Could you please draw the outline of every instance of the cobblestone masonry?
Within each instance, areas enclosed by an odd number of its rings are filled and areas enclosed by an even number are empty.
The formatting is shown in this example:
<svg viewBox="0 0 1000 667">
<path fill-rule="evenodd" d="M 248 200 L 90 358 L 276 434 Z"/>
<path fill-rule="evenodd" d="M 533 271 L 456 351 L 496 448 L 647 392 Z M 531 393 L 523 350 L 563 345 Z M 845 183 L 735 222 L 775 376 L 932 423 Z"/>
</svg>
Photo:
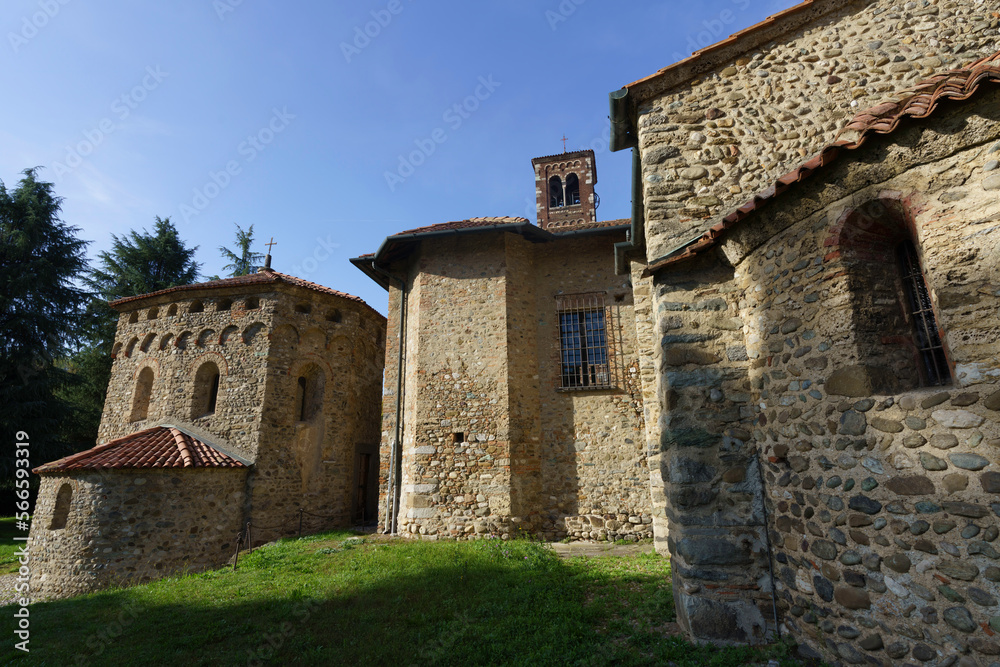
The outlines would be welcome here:
<svg viewBox="0 0 1000 667">
<path fill-rule="evenodd" d="M 361 302 L 291 285 L 273 284 L 173 292 L 123 304 L 114 348 L 115 358 L 99 435 L 99 444 L 162 423 L 175 424 L 253 465 L 240 478 L 241 500 L 228 494 L 223 514 L 207 511 L 199 491 L 211 488 L 215 478 L 233 485 L 236 473 L 192 469 L 134 476 L 154 484 L 181 484 L 171 498 L 176 515 L 146 504 L 159 497 L 132 491 L 130 472 L 117 472 L 100 483 L 102 490 L 123 482 L 123 493 L 136 516 L 161 514 L 173 531 L 208 536 L 216 525 L 231 524 L 229 513 L 235 512 L 234 527 L 251 520 L 256 544 L 297 532 L 300 508 L 319 516 L 304 515 L 303 530 L 308 532 L 349 524 L 359 511 L 355 497 L 357 450 L 378 445 L 379 397 L 385 341 L 385 319 Z M 39 566 L 50 574 L 44 590 L 56 593 L 79 591 L 117 578 L 152 577 L 132 561 L 150 551 L 153 531 L 120 533 L 118 510 L 102 507 L 89 472 L 69 476 L 82 492 L 74 497 L 74 508 L 85 514 L 55 535 L 43 520 L 32 523 L 32 539 L 81 556 L 74 567 L 56 575 L 69 556 L 57 556 L 55 547 L 43 552 L 54 561 Z M 156 574 L 222 563 L 232 555 L 216 549 L 221 540 L 211 545 L 185 538 L 166 551 L 156 546 Z M 207 399 L 196 391 L 197 370 L 211 360 L 221 375 L 215 412 L 203 415 Z M 134 409 L 139 375 L 146 367 L 154 371 L 149 406 L 144 419 Z M 309 377 L 308 391 L 320 398 L 317 408 L 303 412 L 299 377 Z M 52 504 L 58 485 L 45 482 L 39 496 L 39 513 Z M 92 551 L 91 542 L 105 543 L 100 552 Z M 223 540 L 232 545 L 236 529 Z"/>
<path fill-rule="evenodd" d="M 772 40 L 746 50 L 753 35 L 745 36 L 730 47 L 708 55 L 691 67 L 635 85 L 631 93 L 639 103 L 637 125 L 642 156 L 647 255 L 651 262 L 702 232 L 711 220 L 732 210 L 832 140 L 837 131 L 858 111 L 879 103 L 931 73 L 957 67 L 1000 50 L 998 3 L 946 0 L 900 2 L 896 0 L 860 1 L 816 0 L 811 8 L 792 19 L 793 30 L 775 34 Z"/>
<path fill-rule="evenodd" d="M 640 262 L 632 264 L 658 549 L 672 553 L 679 620 L 694 639 L 719 643 L 763 641 L 772 631 L 766 537 L 776 551 L 777 595 L 784 624 L 830 661 L 852 663 L 942 659 L 942 664 L 991 664 L 996 646 L 997 589 L 990 541 L 1000 507 L 990 472 L 998 463 L 992 447 L 997 366 L 995 191 L 995 95 L 991 97 L 948 121 L 937 113 L 922 132 L 844 159 L 849 163 L 779 206 L 753 216 L 727 236 L 718 258 L 704 255 L 646 278 Z M 993 2 L 817 2 L 675 68 L 629 86 L 642 166 L 647 261 L 651 263 L 694 237 L 831 141 L 848 119 L 928 75 L 963 65 L 998 50 L 999 6 Z M 884 213 L 914 224 L 956 380 L 947 392 L 917 388 L 906 324 L 889 316 L 897 298 L 860 234 L 850 233 L 851 211 L 879 199 Z M 974 562 L 978 574 L 966 581 L 941 571 L 950 562 Z M 890 533 L 903 522 L 938 553 L 914 552 L 917 541 Z M 884 569 L 896 550 L 921 567 L 905 573 Z M 830 389 L 846 385 L 865 390 L 848 401 Z M 758 451 L 768 455 L 762 504 Z M 937 519 L 940 532 L 923 531 L 922 511 Z M 918 407 L 936 394 L 948 409 Z M 896 495 L 903 486 L 926 495 L 920 499 Z M 843 415 L 856 436 L 838 433 Z M 926 621 L 914 624 L 915 610 L 927 607 Z M 878 385 L 888 377 L 900 382 L 895 388 Z M 931 435 L 909 432 L 920 423 Z M 760 529 L 767 515 L 771 536 Z"/>
<path fill-rule="evenodd" d="M 118 584 L 147 582 L 176 572 L 199 571 L 220 565 L 233 555 L 242 515 L 247 469 L 182 470 L 98 471 L 43 476 L 32 523 L 31 540 L 31 593 L 34 599 L 67 597 Z M 65 528 L 48 530 L 58 490 L 67 484 L 73 493 Z"/>
<path fill-rule="evenodd" d="M 950 664 L 993 664 L 998 654 L 1000 555 L 996 546 L 1000 499 L 1000 354 L 996 266 L 1000 263 L 1000 184 L 994 176 L 1000 144 L 1000 93 L 993 89 L 871 143 L 737 226 L 721 244 L 719 257 L 706 256 L 656 276 L 657 322 L 663 335 L 656 362 L 661 366 L 662 439 L 671 549 L 674 554 L 679 616 L 696 638 L 719 641 L 745 637 L 744 629 L 766 619 L 766 580 L 748 581 L 748 567 L 762 574 L 766 561 L 748 526 L 757 522 L 754 462 L 740 456 L 754 445 L 766 453 L 765 483 L 779 604 L 785 626 L 829 661 L 895 663 L 906 658 Z M 950 386 L 920 389 L 914 355 L 892 324 L 898 311 L 892 258 L 878 249 L 894 218 L 915 237 L 955 378 Z M 698 623 L 720 618 L 734 621 L 720 636 L 706 633 Z M 716 527 L 740 509 L 739 493 L 749 494 L 745 510 L 723 531 Z M 705 508 L 703 521 L 694 521 L 686 503 L 692 497 Z M 755 593 L 736 604 L 725 596 L 745 586 Z M 703 326 L 713 311 L 733 319 Z M 719 415 L 719 423 L 702 430 L 695 424 L 710 423 L 705 411 Z"/>
<path fill-rule="evenodd" d="M 633 539 L 652 534 L 647 474 L 642 436 L 642 408 L 633 310 L 627 282 L 613 275 L 610 235 L 533 244 L 514 234 L 496 232 L 425 242 L 409 264 L 403 477 L 400 531 L 415 535 L 460 538 L 492 533 L 506 536 L 519 529 L 551 538 Z M 555 312 L 557 293 L 606 292 L 623 377 L 617 390 L 559 392 L 558 326 Z M 383 417 L 382 479 L 389 467 L 389 444 L 394 436 L 396 351 L 394 331 L 390 331 Z M 400 291 L 394 285 L 390 290 L 390 315 L 398 313 Z"/>
</svg>

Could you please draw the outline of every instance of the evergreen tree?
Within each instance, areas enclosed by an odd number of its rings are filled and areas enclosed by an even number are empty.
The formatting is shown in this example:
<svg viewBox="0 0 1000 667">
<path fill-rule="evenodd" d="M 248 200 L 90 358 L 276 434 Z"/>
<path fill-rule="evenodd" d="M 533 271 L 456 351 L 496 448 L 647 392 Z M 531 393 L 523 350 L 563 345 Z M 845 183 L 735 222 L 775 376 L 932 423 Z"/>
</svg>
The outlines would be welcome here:
<svg viewBox="0 0 1000 667">
<path fill-rule="evenodd" d="M 264 254 L 251 252 L 251 247 L 253 240 L 253 224 L 245 231 L 237 224 L 236 244 L 238 253 L 223 246 L 218 247 L 224 259 L 230 262 L 222 268 L 230 273 L 230 277 L 236 277 L 256 272 L 259 267 L 259 262 L 264 258 Z"/>
<path fill-rule="evenodd" d="M 76 238 L 77 228 L 66 225 L 59 217 L 62 199 L 54 195 L 53 184 L 38 180 L 35 169 L 27 169 L 16 188 L 9 190 L 0 180 L 0 437 L 10 444 L 20 430 L 27 433 L 32 444 L 32 462 L 38 464 L 60 453 L 58 432 L 69 414 L 67 405 L 56 395 L 72 378 L 54 362 L 67 353 L 79 332 L 82 308 L 88 296 L 75 281 L 86 271 L 85 241 Z M 5 456 L 0 467 L 0 478 L 8 482 L 13 479 L 12 460 Z"/>
<path fill-rule="evenodd" d="M 156 216 L 153 234 L 144 230 L 140 233 L 133 230 L 123 238 L 112 235 L 112 247 L 110 251 L 102 251 L 98 256 L 102 267 L 92 270 L 88 282 L 102 299 L 109 301 L 191 283 L 197 281 L 200 265 L 193 260 L 197 247 L 187 249 L 169 218 L 162 219 Z"/>
</svg>

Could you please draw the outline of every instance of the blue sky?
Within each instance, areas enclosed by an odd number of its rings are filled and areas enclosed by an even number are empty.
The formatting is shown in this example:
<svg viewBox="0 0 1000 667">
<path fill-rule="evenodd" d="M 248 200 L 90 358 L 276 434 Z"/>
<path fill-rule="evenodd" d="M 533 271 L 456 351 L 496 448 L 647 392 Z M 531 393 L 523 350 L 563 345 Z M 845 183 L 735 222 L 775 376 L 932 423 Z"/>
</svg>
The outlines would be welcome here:
<svg viewBox="0 0 1000 667">
<path fill-rule="evenodd" d="M 565 134 L 569 151 L 591 147 L 597 152 L 601 220 L 629 217 L 630 156 L 608 152 L 608 93 L 789 6 L 791 0 L 708 0 L 696 3 L 577 0 L 474 2 L 411 0 L 367 0 L 335 3 L 264 0 L 175 0 L 169 3 L 138 3 L 121 0 L 5 0 L 0 12 L 2 77 L 8 96 L 0 108 L 0 179 L 12 186 L 26 167 L 43 166 L 40 177 L 53 182 L 64 201 L 62 219 L 80 228 L 92 256 L 109 247 L 112 235 L 152 226 L 154 216 L 171 217 L 188 245 L 197 245 L 203 274 L 222 273 L 218 245 L 232 246 L 236 224 L 253 226 L 259 245 L 275 237 L 274 268 L 361 296 L 384 314 L 386 293 L 348 263 L 348 258 L 375 250 L 387 235 L 409 228 L 477 216 L 518 215 L 534 220 L 532 157 L 560 152 Z"/>
</svg>

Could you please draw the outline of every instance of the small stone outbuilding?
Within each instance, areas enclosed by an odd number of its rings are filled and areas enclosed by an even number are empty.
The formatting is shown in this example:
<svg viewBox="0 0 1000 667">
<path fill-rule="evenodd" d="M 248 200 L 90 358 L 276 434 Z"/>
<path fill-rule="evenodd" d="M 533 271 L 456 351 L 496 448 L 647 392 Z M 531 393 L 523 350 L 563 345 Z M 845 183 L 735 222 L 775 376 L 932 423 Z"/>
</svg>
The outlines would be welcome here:
<svg viewBox="0 0 1000 667">
<path fill-rule="evenodd" d="M 386 319 L 358 298 L 266 268 L 252 275 L 172 288 L 111 303 L 120 314 L 111 376 L 97 447 L 35 469 L 43 477 L 30 536 L 35 560 L 31 590 L 36 597 L 55 597 L 92 590 L 115 583 L 144 581 L 171 573 L 219 566 L 233 555 L 237 535 L 249 522 L 255 544 L 298 532 L 300 523 L 307 532 L 372 521 L 377 515 L 379 410 Z"/>
</svg>

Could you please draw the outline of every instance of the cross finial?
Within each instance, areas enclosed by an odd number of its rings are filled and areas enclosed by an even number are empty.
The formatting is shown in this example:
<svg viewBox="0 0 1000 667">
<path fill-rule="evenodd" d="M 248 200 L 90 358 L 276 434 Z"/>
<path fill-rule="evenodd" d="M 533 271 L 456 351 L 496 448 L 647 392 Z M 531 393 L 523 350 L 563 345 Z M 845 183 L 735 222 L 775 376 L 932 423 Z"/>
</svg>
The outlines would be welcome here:
<svg viewBox="0 0 1000 667">
<path fill-rule="evenodd" d="M 269 247 L 265 257 L 264 269 L 271 269 L 271 248 L 273 245 L 277 245 L 277 243 L 273 241 L 273 236 L 272 236 L 269 243 L 263 244 Z"/>
<path fill-rule="evenodd" d="M 566 145 L 567 137 L 564 135 L 562 138 L 564 153 L 567 152 L 566 149 Z"/>
</svg>

